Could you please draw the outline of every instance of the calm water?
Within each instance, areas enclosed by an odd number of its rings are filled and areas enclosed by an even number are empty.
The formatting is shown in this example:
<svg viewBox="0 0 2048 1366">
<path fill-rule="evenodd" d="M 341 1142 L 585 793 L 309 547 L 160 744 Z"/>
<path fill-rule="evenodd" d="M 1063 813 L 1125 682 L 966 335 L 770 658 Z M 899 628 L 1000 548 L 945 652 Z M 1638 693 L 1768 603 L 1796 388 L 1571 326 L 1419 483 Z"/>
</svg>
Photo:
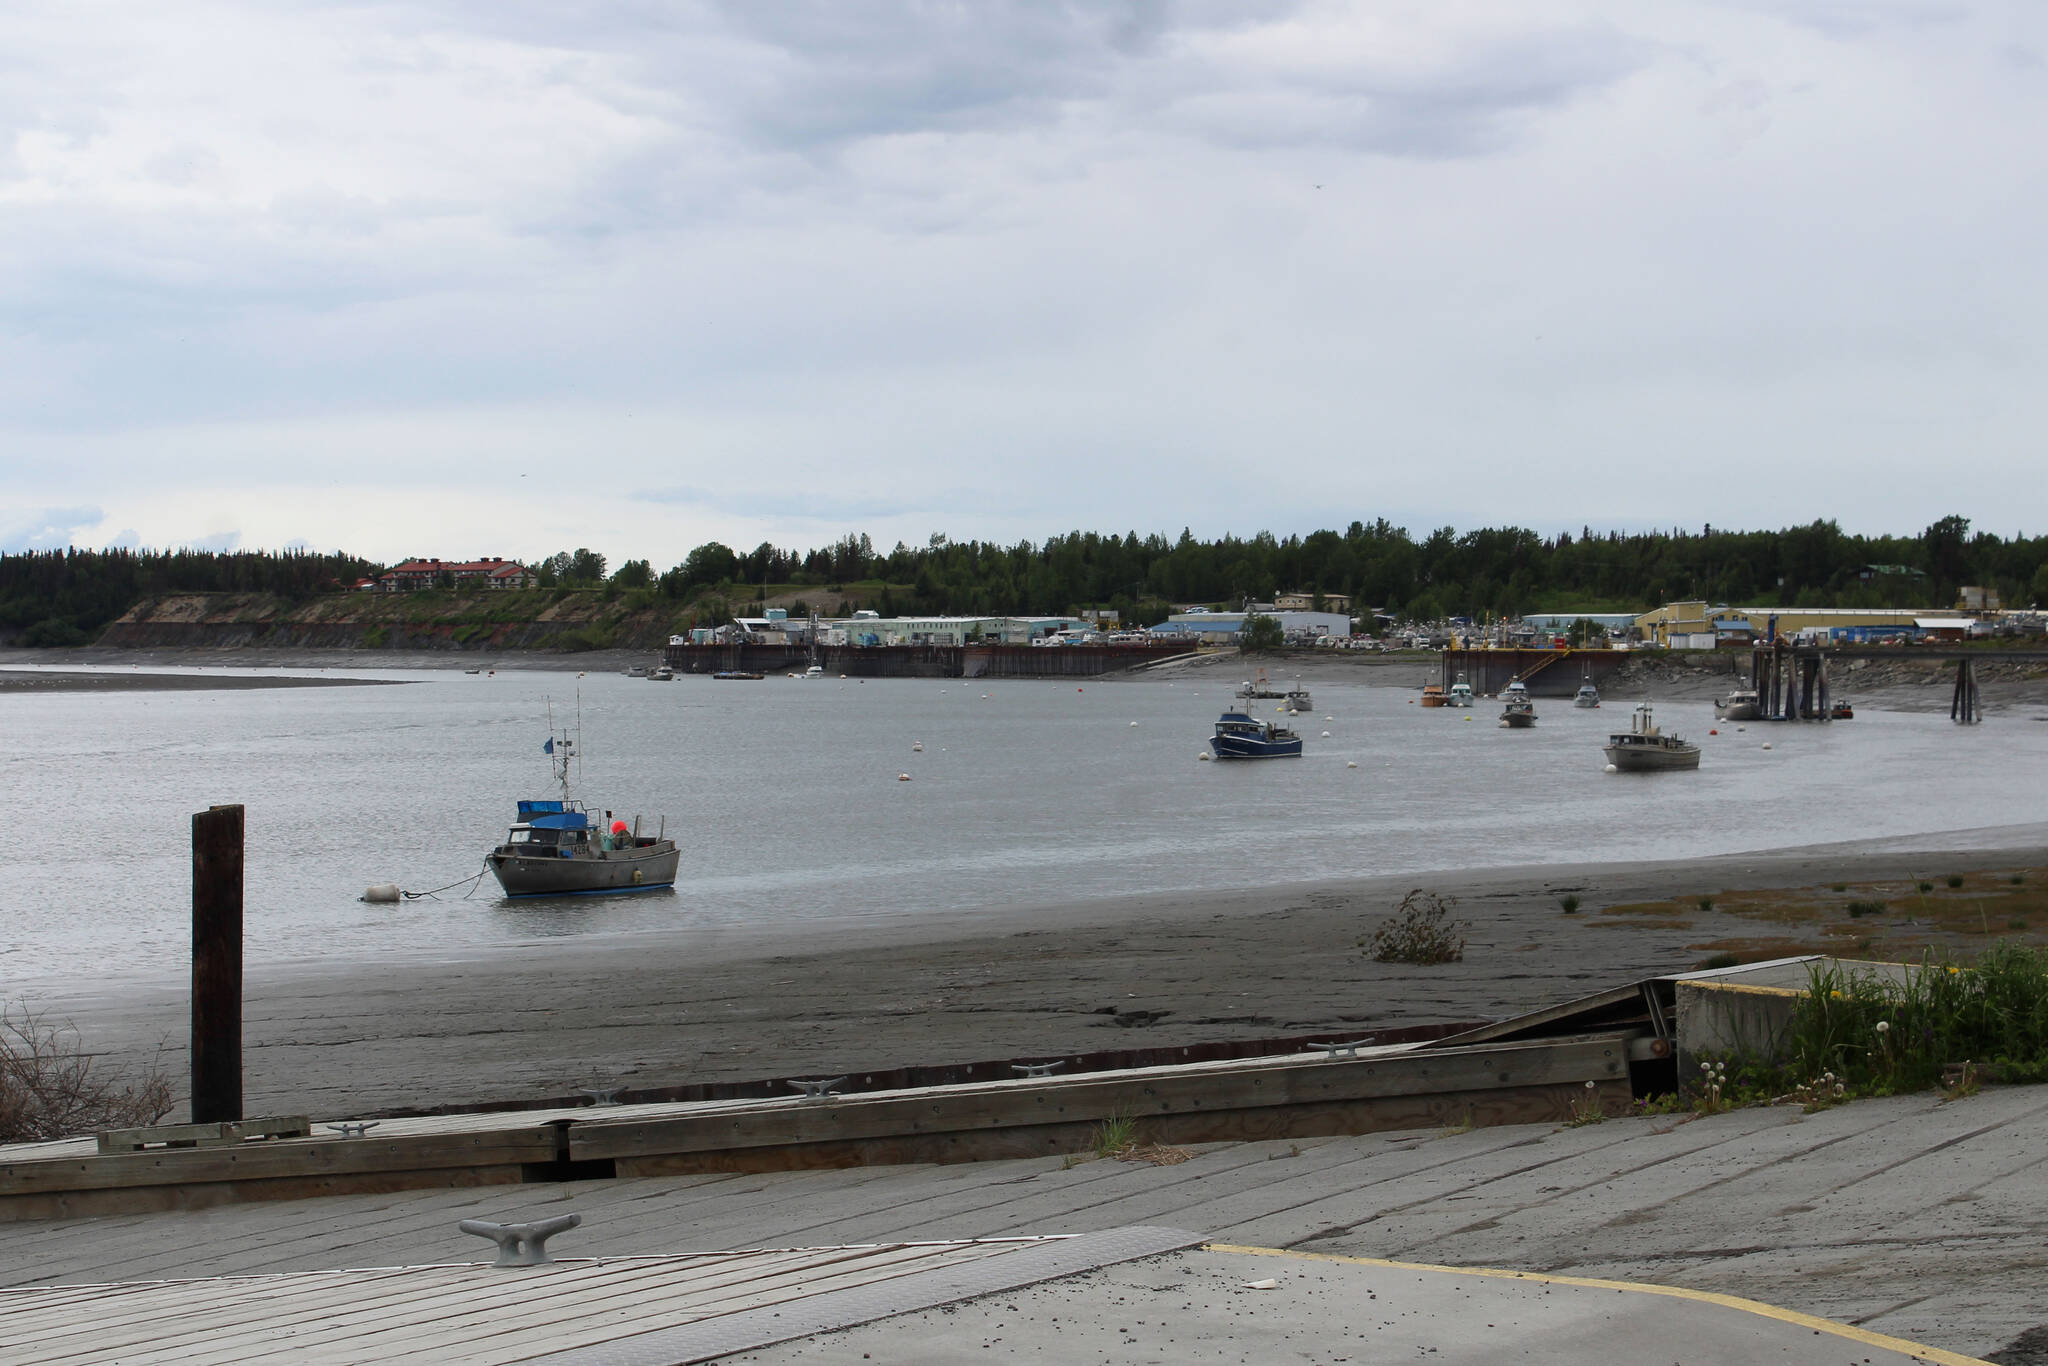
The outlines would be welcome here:
<svg viewBox="0 0 2048 1366">
<path fill-rule="evenodd" d="M 2012 712 L 1965 730 L 1940 717 L 1869 712 L 1837 726 L 1760 726 L 1710 739 L 1706 703 L 1663 704 L 1659 720 L 1708 747 L 1696 775 L 1606 775 L 1598 746 L 1629 714 L 1620 698 L 1595 712 L 1544 699 L 1535 731 L 1499 730 L 1496 707 L 1423 712 L 1404 689 L 1318 683 L 1306 759 L 1249 765 L 1195 761 L 1230 684 L 876 681 L 650 682 L 613 675 L 418 673 L 403 687 L 0 696 L 10 739 L 0 764 L 23 810 L 0 856 L 0 996 L 36 977 L 181 972 L 189 949 L 189 814 L 217 801 L 247 804 L 247 952 L 251 962 L 458 951 L 542 937 L 751 922 L 797 925 L 1146 892 L 1506 864 L 1684 856 L 2041 820 L 2048 809 L 2048 727 Z M 668 826 L 684 850 L 678 891 L 611 900 L 505 903 L 487 876 L 473 897 L 370 906 L 357 898 L 376 881 L 425 890 L 469 876 L 509 823 L 515 798 L 548 796 L 547 707 L 572 720 L 580 688 L 586 801 Z"/>
</svg>

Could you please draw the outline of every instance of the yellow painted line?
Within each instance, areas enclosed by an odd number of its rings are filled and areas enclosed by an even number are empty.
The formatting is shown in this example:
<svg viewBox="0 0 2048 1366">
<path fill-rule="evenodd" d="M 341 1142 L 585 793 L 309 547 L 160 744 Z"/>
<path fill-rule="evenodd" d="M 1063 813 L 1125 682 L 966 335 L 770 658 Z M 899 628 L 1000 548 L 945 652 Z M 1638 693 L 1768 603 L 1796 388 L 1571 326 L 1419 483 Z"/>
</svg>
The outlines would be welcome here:
<svg viewBox="0 0 2048 1366">
<path fill-rule="evenodd" d="M 1748 1299 L 1724 1294 L 1650 1283 L 1638 1283 L 1498 1269 L 1435 1265 L 1362 1257 L 1247 1246 L 1209 1243 L 1202 1246 L 1203 1251 L 1259 1256 L 1271 1256 L 1385 1268 L 1528 1281 L 1538 1283 L 1626 1291 L 1683 1299 L 1733 1309 L 1846 1339 L 1864 1345 L 1910 1354 L 1937 1366 L 1992 1366 L 1982 1359 L 1936 1348 Z"/>
<path fill-rule="evenodd" d="M 1676 984 L 1680 987 L 1708 991 L 1781 997 L 1797 997 L 1807 994 L 1806 988 L 1789 988 L 1727 982 L 1685 981 Z"/>
</svg>

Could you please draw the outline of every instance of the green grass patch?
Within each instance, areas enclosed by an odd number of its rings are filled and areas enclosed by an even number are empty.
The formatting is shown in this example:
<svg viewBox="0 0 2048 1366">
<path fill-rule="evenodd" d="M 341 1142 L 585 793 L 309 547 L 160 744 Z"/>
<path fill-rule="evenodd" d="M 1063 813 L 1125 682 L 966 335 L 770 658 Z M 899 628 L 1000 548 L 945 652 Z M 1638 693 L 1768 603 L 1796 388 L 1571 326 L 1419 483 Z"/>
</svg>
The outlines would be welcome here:
<svg viewBox="0 0 2048 1366">
<path fill-rule="evenodd" d="M 1881 1094 L 1921 1090 L 1941 1083 L 1968 1064 L 1974 1075 L 2002 1082 L 2048 1081 L 2048 950 L 1999 942 L 1967 966 L 1927 958 L 1902 978 L 1815 963 L 1807 993 L 1801 997 L 1788 1028 L 1788 1067 L 1797 1078 L 1833 1071 L 1853 1090 Z"/>
</svg>

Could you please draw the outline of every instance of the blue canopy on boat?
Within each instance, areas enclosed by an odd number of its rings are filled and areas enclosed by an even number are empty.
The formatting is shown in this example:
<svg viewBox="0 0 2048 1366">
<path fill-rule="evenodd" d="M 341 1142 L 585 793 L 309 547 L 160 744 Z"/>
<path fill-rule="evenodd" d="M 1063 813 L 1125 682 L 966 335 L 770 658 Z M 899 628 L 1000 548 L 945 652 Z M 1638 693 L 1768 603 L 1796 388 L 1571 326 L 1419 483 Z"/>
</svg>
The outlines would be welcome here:
<svg viewBox="0 0 2048 1366">
<path fill-rule="evenodd" d="M 562 812 L 558 813 L 534 815 L 528 822 L 532 827 L 542 829 L 579 830 L 588 828 L 588 816 L 582 812 Z"/>
</svg>

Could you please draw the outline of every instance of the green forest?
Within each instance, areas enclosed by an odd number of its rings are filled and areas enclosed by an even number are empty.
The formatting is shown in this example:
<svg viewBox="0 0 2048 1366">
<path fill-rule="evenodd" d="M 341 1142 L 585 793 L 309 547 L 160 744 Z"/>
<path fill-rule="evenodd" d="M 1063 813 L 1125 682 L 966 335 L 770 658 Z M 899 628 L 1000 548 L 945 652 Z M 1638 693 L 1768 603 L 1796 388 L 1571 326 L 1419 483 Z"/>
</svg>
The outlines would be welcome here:
<svg viewBox="0 0 2048 1366">
<path fill-rule="evenodd" d="M 1948 515 L 1915 534 L 1874 536 L 1846 534 L 1831 520 L 1772 531 L 1680 530 L 1542 535 L 1524 528 L 1437 529 L 1419 538 L 1384 520 L 1306 534 L 1197 537 L 1077 532 L 1009 545 L 932 535 L 925 545 L 879 550 L 862 534 L 806 551 L 763 544 L 745 553 L 714 541 L 694 548 L 664 573 L 643 558 L 607 571 L 607 556 L 587 547 L 550 556 L 536 565 L 546 588 L 621 593 L 674 603 L 679 617 L 713 618 L 761 598 L 803 591 L 829 612 L 836 594 L 857 586 L 879 589 L 885 610 L 904 613 L 1057 614 L 1083 607 L 1116 607 L 1132 622 L 1157 621 L 1179 603 L 1231 606 L 1288 591 L 1347 595 L 1358 613 L 1377 610 L 1410 620 L 1570 611 L 1639 611 L 1684 598 L 1756 606 L 1950 607 L 1964 584 L 1994 588 L 2008 607 L 2048 601 L 2048 538 L 1973 533 L 1966 518 Z M 139 601 L 169 592 L 255 592 L 293 599 L 340 590 L 383 566 L 353 556 L 282 553 L 68 549 L 0 555 L 0 632 L 21 645 L 79 645 Z"/>
</svg>

